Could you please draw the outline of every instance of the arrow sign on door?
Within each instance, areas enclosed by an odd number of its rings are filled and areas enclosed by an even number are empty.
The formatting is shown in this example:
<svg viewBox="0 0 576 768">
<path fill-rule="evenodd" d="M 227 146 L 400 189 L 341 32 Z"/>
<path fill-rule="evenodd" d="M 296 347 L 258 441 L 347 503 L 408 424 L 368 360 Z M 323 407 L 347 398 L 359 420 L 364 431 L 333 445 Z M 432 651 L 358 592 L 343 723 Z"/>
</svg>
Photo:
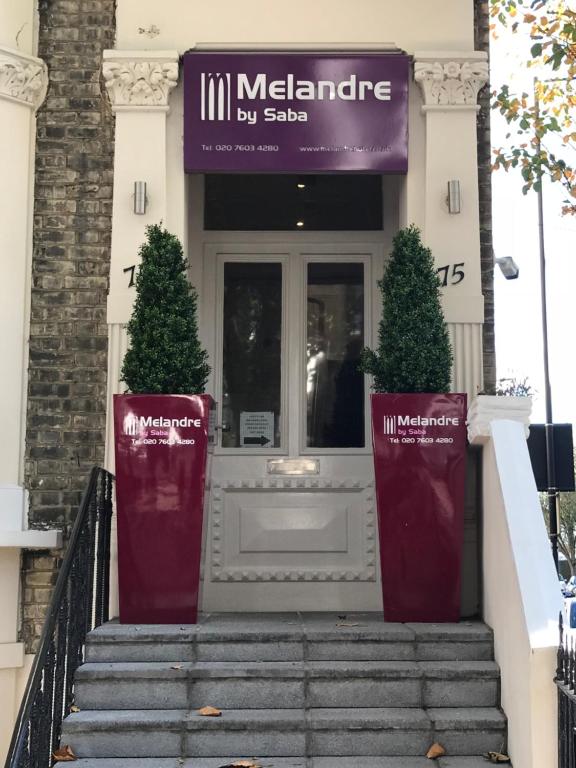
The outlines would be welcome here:
<svg viewBox="0 0 576 768">
<path fill-rule="evenodd" d="M 263 446 L 271 442 L 269 439 L 263 435 L 259 437 L 248 437 L 244 438 L 243 443 L 245 445 L 259 445 Z"/>
<path fill-rule="evenodd" d="M 240 447 L 259 446 L 263 447 L 269 444 L 274 445 L 274 412 L 240 412 Z"/>
</svg>

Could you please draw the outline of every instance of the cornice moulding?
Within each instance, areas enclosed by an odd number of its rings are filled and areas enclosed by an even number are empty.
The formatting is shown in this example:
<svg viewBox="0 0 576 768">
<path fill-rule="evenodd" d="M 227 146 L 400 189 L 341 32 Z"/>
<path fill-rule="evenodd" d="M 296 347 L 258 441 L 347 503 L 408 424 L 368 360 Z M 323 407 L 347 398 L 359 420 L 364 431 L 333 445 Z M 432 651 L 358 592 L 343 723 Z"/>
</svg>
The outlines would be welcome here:
<svg viewBox="0 0 576 768">
<path fill-rule="evenodd" d="M 103 75 L 105 84 L 113 110 L 124 111 L 129 108 L 139 110 L 158 109 L 167 112 L 170 92 L 177 85 L 179 70 L 179 56 L 177 51 L 126 51 L 106 50 L 103 55 Z"/>
<path fill-rule="evenodd" d="M 0 46 L 0 98 L 22 104 L 30 107 L 36 111 L 44 100 L 48 86 L 48 68 L 42 59 L 24 54 L 16 50 Z"/>
<path fill-rule="evenodd" d="M 477 102 L 479 91 L 489 80 L 489 67 L 486 53 L 477 51 L 467 52 L 417 52 L 414 57 L 414 80 L 420 86 L 424 100 L 423 110 L 454 109 L 478 109 Z"/>
</svg>

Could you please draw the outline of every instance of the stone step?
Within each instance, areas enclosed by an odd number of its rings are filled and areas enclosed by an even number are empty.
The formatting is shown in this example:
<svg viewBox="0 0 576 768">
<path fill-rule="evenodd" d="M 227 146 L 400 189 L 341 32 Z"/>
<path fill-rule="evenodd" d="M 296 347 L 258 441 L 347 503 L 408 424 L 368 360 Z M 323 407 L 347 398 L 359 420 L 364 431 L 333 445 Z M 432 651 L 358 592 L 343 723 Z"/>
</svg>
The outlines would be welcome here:
<svg viewBox="0 0 576 768">
<path fill-rule="evenodd" d="M 93 662 L 149 661 L 153 662 L 220 661 L 380 661 L 393 660 L 402 661 L 493 660 L 492 631 L 481 622 L 467 622 L 455 624 L 402 624 L 384 623 L 379 614 L 280 614 L 261 615 L 245 614 L 222 614 L 201 616 L 197 625 L 121 625 L 112 621 L 89 634 L 85 659 Z"/>
<path fill-rule="evenodd" d="M 102 757 L 211 757 L 217 754 L 233 757 L 240 753 L 273 757 L 338 756 L 350 754 L 358 756 L 422 756 L 433 741 L 440 741 L 451 755 L 478 755 L 489 750 L 500 750 L 505 740 L 505 718 L 496 708 L 433 708 L 426 711 L 418 708 L 321 708 L 306 711 L 291 709 L 261 710 L 226 710 L 220 718 L 206 718 L 186 710 L 132 710 L 82 711 L 68 716 L 63 725 L 62 743 L 69 744 L 79 758 Z"/>
<path fill-rule="evenodd" d="M 443 757 L 432 762 L 424 757 L 365 757 L 349 756 L 347 757 L 323 757 L 309 758 L 287 757 L 262 757 L 253 759 L 263 768 L 486 768 L 489 764 L 482 756 L 468 757 Z M 179 758 L 105 758 L 81 759 L 75 762 L 75 768 L 222 768 L 238 760 L 248 760 L 246 755 L 237 757 Z"/>
<path fill-rule="evenodd" d="M 167 709 L 182 708 L 195 709 L 208 704 L 224 709 L 253 709 L 319 707 L 394 707 L 497 706 L 499 667 L 493 662 L 485 661 L 441 662 L 340 661 L 330 662 L 305 662 L 184 662 L 180 663 L 154 662 L 87 663 L 77 671 L 75 688 L 76 704 L 82 709 Z"/>
</svg>

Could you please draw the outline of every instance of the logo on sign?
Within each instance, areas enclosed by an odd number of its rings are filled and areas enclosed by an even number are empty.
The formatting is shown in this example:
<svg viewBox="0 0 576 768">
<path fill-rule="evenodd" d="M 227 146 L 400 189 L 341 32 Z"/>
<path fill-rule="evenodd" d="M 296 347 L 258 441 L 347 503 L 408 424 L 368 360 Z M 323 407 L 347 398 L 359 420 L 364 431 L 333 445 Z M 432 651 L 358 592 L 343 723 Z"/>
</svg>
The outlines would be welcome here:
<svg viewBox="0 0 576 768">
<path fill-rule="evenodd" d="M 231 77 L 229 73 L 202 73 L 201 78 L 201 120 L 205 121 L 229 121 L 231 117 Z"/>
<path fill-rule="evenodd" d="M 399 427 L 417 427 L 440 426 L 460 426 L 460 419 L 456 417 L 438 416 L 440 417 L 430 417 L 403 415 L 393 416 L 384 415 L 383 420 L 383 434 L 388 435 L 396 434 Z"/>
<path fill-rule="evenodd" d="M 130 414 L 125 417 L 124 422 L 124 434 L 131 436 L 136 436 L 138 427 L 138 419 L 134 414 Z"/>
<path fill-rule="evenodd" d="M 124 418 L 124 434 L 135 437 L 139 429 L 152 428 L 175 428 L 182 427 L 187 428 L 191 427 L 200 428 L 202 424 L 200 418 L 189 418 L 191 417 L 175 418 L 159 417 L 143 416 L 137 417 L 133 414 L 130 414 Z"/>
<path fill-rule="evenodd" d="M 388 435 L 392 434 L 396 434 L 397 430 L 397 416 L 384 416 L 383 421 L 383 434 Z"/>
<path fill-rule="evenodd" d="M 359 79 L 356 74 L 352 74 L 346 79 L 337 81 L 331 80 L 320 80 L 316 81 L 297 79 L 294 74 L 287 74 L 284 79 L 270 80 L 266 73 L 258 73 L 251 79 L 246 73 L 236 73 L 233 87 L 231 73 L 210 73 L 202 72 L 200 82 L 200 117 L 202 121 L 229 121 L 234 118 L 231 103 L 233 96 L 236 102 L 265 102 L 269 100 L 276 101 L 304 102 L 323 101 L 364 101 L 371 98 L 381 101 L 389 101 L 393 98 L 391 82 L 387 80 L 376 81 Z M 274 107 L 268 107 L 263 110 L 263 118 L 265 122 L 275 121 L 308 122 L 308 115 L 307 111 L 279 110 Z M 253 125 L 258 121 L 258 111 L 236 107 L 234 119 Z"/>
</svg>

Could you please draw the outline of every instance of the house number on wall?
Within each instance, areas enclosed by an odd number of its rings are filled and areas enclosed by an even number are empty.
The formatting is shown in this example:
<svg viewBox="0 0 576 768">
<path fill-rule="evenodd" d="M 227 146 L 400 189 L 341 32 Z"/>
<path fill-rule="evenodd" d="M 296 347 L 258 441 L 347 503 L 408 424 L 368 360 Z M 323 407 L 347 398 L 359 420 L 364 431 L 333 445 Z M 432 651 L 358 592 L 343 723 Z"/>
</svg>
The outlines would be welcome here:
<svg viewBox="0 0 576 768">
<path fill-rule="evenodd" d="M 133 265 L 123 269 L 123 273 L 129 273 L 129 279 L 128 288 L 130 288 L 134 286 L 135 282 L 135 273 L 137 265 Z"/>
<path fill-rule="evenodd" d="M 437 269 L 436 271 L 440 278 L 442 288 L 450 285 L 456 285 L 463 281 L 465 277 L 464 269 L 461 269 L 465 266 L 465 262 L 443 266 Z M 135 283 L 135 277 L 137 265 L 133 265 L 123 269 L 123 273 L 128 274 L 129 276 L 128 288 L 134 287 Z"/>
<path fill-rule="evenodd" d="M 456 285 L 464 281 L 465 275 L 463 268 L 466 263 L 458 263 L 439 267 L 436 271 L 439 276 L 442 287 L 446 287 L 449 285 Z"/>
</svg>

